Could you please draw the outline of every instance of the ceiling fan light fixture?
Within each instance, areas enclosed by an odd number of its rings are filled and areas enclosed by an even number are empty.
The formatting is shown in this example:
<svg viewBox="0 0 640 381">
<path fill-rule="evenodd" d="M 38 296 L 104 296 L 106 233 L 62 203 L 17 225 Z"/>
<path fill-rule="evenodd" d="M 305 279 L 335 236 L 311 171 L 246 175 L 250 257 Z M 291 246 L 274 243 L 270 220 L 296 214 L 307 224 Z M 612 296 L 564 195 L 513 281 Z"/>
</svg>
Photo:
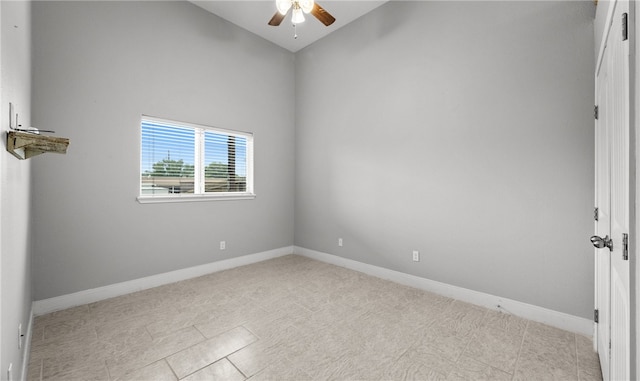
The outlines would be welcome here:
<svg viewBox="0 0 640 381">
<path fill-rule="evenodd" d="M 305 21 L 304 15 L 302 9 L 299 7 L 294 7 L 294 9 L 292 15 L 292 22 L 293 24 L 297 24 L 301 23 Z"/>
<path fill-rule="evenodd" d="M 331 26 L 336 19 L 317 3 L 313 0 L 275 0 L 277 10 L 267 24 L 271 26 L 279 26 L 286 17 L 289 10 L 292 10 L 292 23 L 295 25 L 305 21 L 305 17 L 303 13 L 307 13 L 312 15 L 326 26 Z"/>
<path fill-rule="evenodd" d="M 304 13 L 309 13 L 313 10 L 314 4 L 314 0 L 299 0 L 299 4 Z"/>
<path fill-rule="evenodd" d="M 292 1 L 290 0 L 276 0 L 276 5 L 277 9 L 280 14 L 285 15 L 291 7 L 292 5 Z"/>
</svg>

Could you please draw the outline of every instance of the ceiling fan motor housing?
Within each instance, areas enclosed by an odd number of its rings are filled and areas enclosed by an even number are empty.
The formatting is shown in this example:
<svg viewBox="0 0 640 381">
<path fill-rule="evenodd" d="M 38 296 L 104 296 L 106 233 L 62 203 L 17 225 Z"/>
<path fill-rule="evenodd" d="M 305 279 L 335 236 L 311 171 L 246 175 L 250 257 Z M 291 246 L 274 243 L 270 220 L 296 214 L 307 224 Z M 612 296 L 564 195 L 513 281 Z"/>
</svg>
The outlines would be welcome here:
<svg viewBox="0 0 640 381">
<path fill-rule="evenodd" d="M 306 13 L 310 13 L 314 6 L 314 0 L 276 0 L 276 6 L 278 10 L 282 15 L 286 15 L 289 9 L 293 6 L 294 9 L 302 9 L 302 11 Z"/>
</svg>

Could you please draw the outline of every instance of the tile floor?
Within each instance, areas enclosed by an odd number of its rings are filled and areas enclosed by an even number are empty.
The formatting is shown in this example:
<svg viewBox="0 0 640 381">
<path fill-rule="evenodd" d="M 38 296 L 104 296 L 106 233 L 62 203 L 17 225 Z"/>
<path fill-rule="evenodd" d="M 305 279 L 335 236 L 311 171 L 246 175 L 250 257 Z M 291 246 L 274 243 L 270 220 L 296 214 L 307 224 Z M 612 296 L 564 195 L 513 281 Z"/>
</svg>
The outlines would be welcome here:
<svg viewBox="0 0 640 381">
<path fill-rule="evenodd" d="M 27 380 L 246 380 L 432 380 L 601 380 L 599 363 L 589 338 L 509 315 L 407 287 L 349 270 L 298 256 L 290 255 L 197 278 L 40 316 L 35 319 Z"/>
</svg>

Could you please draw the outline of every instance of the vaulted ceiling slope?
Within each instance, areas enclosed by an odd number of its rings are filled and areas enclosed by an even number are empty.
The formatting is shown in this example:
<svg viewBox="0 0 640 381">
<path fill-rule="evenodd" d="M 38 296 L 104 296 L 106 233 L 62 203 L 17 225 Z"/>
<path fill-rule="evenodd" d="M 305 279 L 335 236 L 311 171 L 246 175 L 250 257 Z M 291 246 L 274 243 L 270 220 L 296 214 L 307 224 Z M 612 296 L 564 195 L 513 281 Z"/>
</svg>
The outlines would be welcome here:
<svg viewBox="0 0 640 381">
<path fill-rule="evenodd" d="M 326 27 L 311 15 L 305 15 L 306 19 L 304 23 L 298 24 L 296 28 L 298 37 L 294 39 L 294 29 L 291 22 L 290 12 L 280 26 L 276 27 L 267 24 L 270 19 L 276 11 L 275 0 L 260 0 L 256 1 L 246 0 L 223 1 L 215 0 L 191 0 L 194 4 L 276 44 L 292 52 L 296 52 L 385 3 L 388 1 L 353 0 L 349 1 L 320 0 L 319 4 L 337 19 L 331 26 Z"/>
</svg>

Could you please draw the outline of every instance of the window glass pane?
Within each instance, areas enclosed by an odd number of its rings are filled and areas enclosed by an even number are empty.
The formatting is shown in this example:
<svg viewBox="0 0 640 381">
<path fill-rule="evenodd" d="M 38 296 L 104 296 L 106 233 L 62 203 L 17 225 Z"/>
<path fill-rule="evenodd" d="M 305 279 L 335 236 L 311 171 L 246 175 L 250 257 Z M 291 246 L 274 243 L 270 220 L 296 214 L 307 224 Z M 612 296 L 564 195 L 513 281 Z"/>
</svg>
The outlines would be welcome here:
<svg viewBox="0 0 640 381">
<path fill-rule="evenodd" d="M 141 161 L 141 195 L 150 195 L 194 193 L 194 165 L 195 131 L 191 129 L 165 125 L 143 120 L 142 124 Z"/>
<path fill-rule="evenodd" d="M 178 196 L 182 195 L 203 196 L 202 201 L 211 198 L 230 199 L 237 196 L 253 198 L 253 167 L 252 158 L 253 136 L 248 133 L 223 130 L 217 128 L 159 119 L 151 117 L 143 117 L 141 125 L 141 180 L 139 201 L 146 199 L 156 198 L 162 202 L 174 202 L 175 198 L 161 196 Z M 180 200 L 193 201 L 194 197 L 181 197 Z"/>
<path fill-rule="evenodd" d="M 247 138 L 206 131 L 204 132 L 204 140 L 205 192 L 246 192 L 247 160 L 246 148 L 247 146 Z"/>
</svg>

